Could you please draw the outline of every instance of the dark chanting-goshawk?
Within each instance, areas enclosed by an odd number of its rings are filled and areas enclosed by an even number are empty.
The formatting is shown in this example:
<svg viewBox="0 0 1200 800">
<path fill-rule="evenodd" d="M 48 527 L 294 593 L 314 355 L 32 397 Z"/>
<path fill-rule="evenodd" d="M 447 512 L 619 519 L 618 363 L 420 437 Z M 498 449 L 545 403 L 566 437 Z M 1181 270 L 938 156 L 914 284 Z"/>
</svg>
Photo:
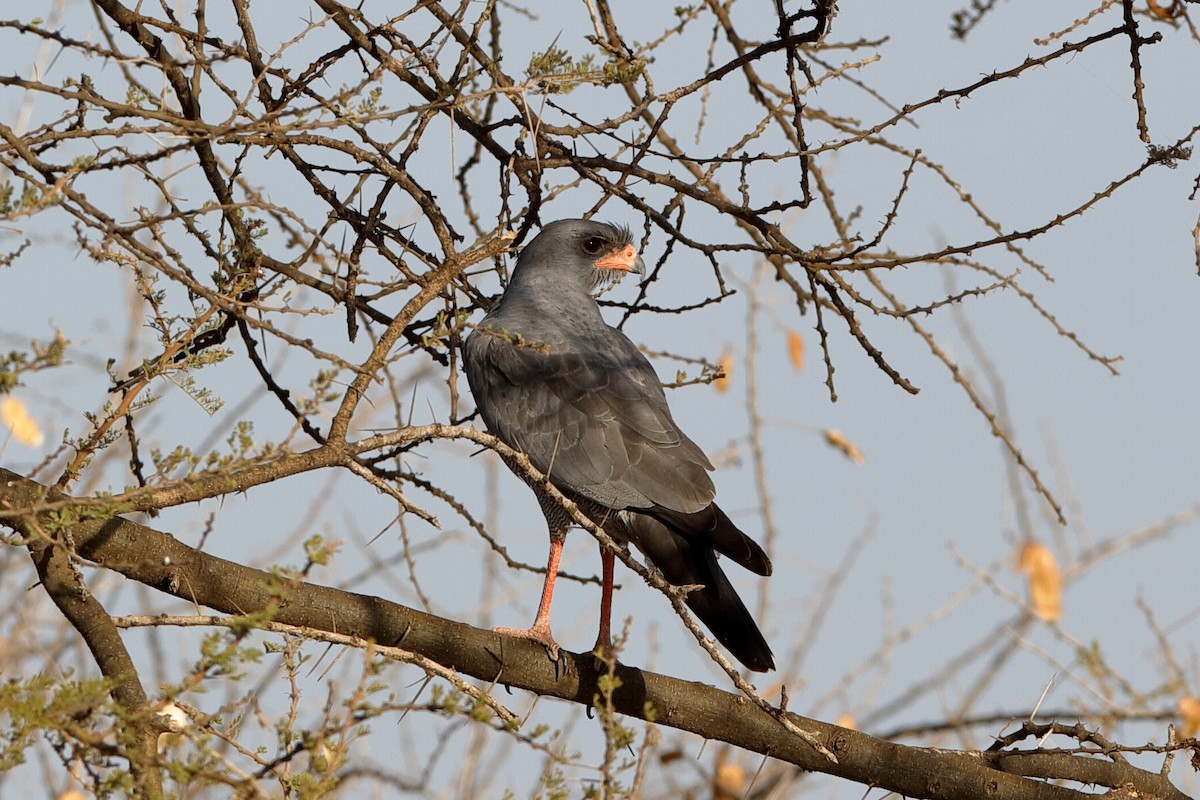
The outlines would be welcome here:
<svg viewBox="0 0 1200 800">
<path fill-rule="evenodd" d="M 547 225 L 520 253 L 507 288 L 464 343 L 464 370 L 481 417 L 490 433 L 523 454 L 554 486 L 615 540 L 634 544 L 670 584 L 702 587 L 686 594 L 686 604 L 723 646 L 748 668 L 763 672 L 774 668 L 773 655 L 757 625 L 718 563 L 718 553 L 761 576 L 771 575 L 771 563 L 760 546 L 737 528 L 714 502 L 715 488 L 708 473 L 714 468 L 702 450 L 679 429 L 671 415 L 661 383 L 650 363 L 624 333 L 605 323 L 593 293 L 630 272 L 642 273 L 645 268 L 626 228 L 588 220 L 562 220 Z M 550 630 L 550 605 L 563 542 L 572 518 L 553 498 L 534 486 L 550 532 L 550 551 L 542 596 L 533 626 L 527 630 L 497 629 L 541 642 L 555 655 L 558 648 Z M 598 648 L 609 648 L 614 555 L 602 548 L 602 591 Z"/>
</svg>

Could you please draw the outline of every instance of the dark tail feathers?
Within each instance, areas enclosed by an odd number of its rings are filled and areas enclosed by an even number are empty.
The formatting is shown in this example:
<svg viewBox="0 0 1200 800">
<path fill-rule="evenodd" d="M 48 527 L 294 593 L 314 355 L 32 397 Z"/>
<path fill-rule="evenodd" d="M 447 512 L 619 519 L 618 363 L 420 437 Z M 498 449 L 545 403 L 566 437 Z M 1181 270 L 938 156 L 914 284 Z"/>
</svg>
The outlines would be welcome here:
<svg viewBox="0 0 1200 800">
<path fill-rule="evenodd" d="M 683 513 L 660 507 L 654 507 L 641 512 L 651 515 L 668 527 L 687 537 L 690 541 L 701 543 L 728 557 L 741 566 L 761 576 L 769 576 L 772 572 L 772 565 L 766 554 L 756 542 L 740 530 L 715 503 L 695 513 Z"/>
<path fill-rule="evenodd" d="M 754 619 L 719 566 L 716 554 L 704 536 L 688 535 L 690 531 L 675 529 L 672 518 L 657 519 L 640 513 L 629 514 L 628 534 L 631 540 L 669 583 L 680 586 L 702 584 L 704 588 L 689 593 L 685 599 L 687 606 L 733 656 L 751 670 L 765 672 L 775 668 L 773 655 Z M 766 564 L 764 574 L 770 574 L 770 564 L 762 550 L 738 530 L 742 538 L 751 543 L 762 559 L 754 562 Z M 719 516 L 732 527 L 727 518 L 717 509 Z"/>
</svg>

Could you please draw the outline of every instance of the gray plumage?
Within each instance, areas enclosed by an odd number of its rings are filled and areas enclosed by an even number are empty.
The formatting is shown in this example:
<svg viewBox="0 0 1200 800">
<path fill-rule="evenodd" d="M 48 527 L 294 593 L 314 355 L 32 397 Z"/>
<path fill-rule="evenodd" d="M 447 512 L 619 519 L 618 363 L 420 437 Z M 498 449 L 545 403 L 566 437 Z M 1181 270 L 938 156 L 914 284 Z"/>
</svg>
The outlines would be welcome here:
<svg viewBox="0 0 1200 800">
<path fill-rule="evenodd" d="M 709 458 L 674 423 L 659 378 L 646 358 L 622 332 L 605 324 L 592 292 L 619 277 L 626 271 L 642 271 L 642 262 L 632 247 L 628 230 L 594 221 L 564 220 L 547 225 L 520 254 L 506 290 L 464 343 L 464 370 L 486 428 L 510 446 L 527 454 L 533 464 L 615 539 L 632 542 L 672 585 L 703 584 L 685 598 L 692 611 L 739 660 L 752 669 L 764 671 L 774 667 L 772 654 L 752 618 L 718 564 L 714 550 L 759 575 L 770 575 L 771 566 L 766 554 L 715 505 Z M 555 545 L 572 522 L 556 502 L 537 491 Z M 552 646 L 547 615 L 554 575 L 548 575 L 539 616 L 545 635 L 530 635 Z M 607 593 L 601 616 L 601 644 L 607 644 Z M 556 552 L 552 549 L 551 570 L 556 569 Z"/>
</svg>

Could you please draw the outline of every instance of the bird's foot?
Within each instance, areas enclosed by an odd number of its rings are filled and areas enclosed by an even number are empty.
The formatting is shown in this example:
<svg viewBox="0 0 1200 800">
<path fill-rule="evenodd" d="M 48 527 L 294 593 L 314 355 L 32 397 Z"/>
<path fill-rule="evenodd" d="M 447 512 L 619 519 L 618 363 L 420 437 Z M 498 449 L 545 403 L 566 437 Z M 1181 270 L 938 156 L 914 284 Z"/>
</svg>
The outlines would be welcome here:
<svg viewBox="0 0 1200 800">
<path fill-rule="evenodd" d="M 597 640 L 592 650 L 594 666 L 597 673 L 608 673 L 617 665 L 620 648 L 614 644 L 610 637 L 603 636 Z"/>
<path fill-rule="evenodd" d="M 546 649 L 552 661 L 558 662 L 560 658 L 560 647 L 551 634 L 549 626 L 540 626 L 536 624 L 530 629 L 519 629 L 503 627 L 493 627 L 493 632 L 524 638 L 539 643 Z"/>
</svg>

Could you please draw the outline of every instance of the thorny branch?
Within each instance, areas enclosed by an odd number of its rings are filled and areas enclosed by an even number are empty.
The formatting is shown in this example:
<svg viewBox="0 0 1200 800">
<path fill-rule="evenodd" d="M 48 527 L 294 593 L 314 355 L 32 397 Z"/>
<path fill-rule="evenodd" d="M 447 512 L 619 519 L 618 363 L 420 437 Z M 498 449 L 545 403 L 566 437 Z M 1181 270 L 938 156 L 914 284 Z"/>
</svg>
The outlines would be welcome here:
<svg viewBox="0 0 1200 800">
<path fill-rule="evenodd" d="M 1186 800 L 1163 776 L 1136 768 L 1123 757 L 1122 748 L 1083 726 L 1052 725 L 1048 730 L 1073 737 L 1081 746 L 1065 751 L 1014 751 L 1007 747 L 1043 729 L 1030 724 L 983 752 L 902 746 L 770 707 L 751 692 L 754 704 L 720 690 L 617 665 L 618 689 L 610 694 L 617 711 L 766 753 L 810 770 L 818 770 L 914 796 L 934 798 L 973 798 L 984 794 L 998 798 L 1064 800 L 1089 794 L 1022 777 L 1067 777 L 1080 782 L 1116 787 L 1128 786 L 1169 800 Z M 458 683 L 463 675 L 587 704 L 596 703 L 598 674 L 591 654 L 565 655 L 566 663 L 549 665 L 540 644 L 502 636 L 373 598 L 293 580 L 278 590 L 266 574 L 201 553 L 162 533 L 118 517 L 81 522 L 68 531 L 80 557 L 109 564 L 131 578 L 227 614 L 248 615 L 265 627 L 304 635 L 307 628 L 318 638 L 370 647 L 370 642 L 386 645 L 388 653 L 438 675 L 446 663 L 457 667 L 443 676 Z M 37 510 L 49 489 L 0 469 L 0 505 L 6 519 L 27 527 L 45 523 L 51 516 Z M 504 448 L 499 442 L 471 430 L 428 430 L 427 435 L 454 435 Z M 874 765 L 901 759 L 910 765 L 908 769 L 879 773 Z M 219 619 L 192 617 L 181 624 L 222 624 Z M 488 707 L 504 718 L 508 710 L 488 702 Z M 228 582 L 214 582 L 207 576 L 225 574 Z M 1182 743 L 1168 750 L 1192 748 Z M 465 683 L 462 691 L 476 693 Z"/>
<path fill-rule="evenodd" d="M 1088 357 L 1113 372 L 1117 358 L 1098 354 L 1038 299 L 1030 282 L 1053 277 L 1030 246 L 1103 203 L 1155 167 L 1188 159 L 1199 126 L 1161 147 L 1153 145 L 1143 52 L 1164 39 L 1163 23 L 1196 33 L 1187 7 L 1108 0 L 1069 27 L 1037 42 L 1045 50 L 923 96 L 889 99 L 871 86 L 880 41 L 838 38 L 834 2 L 774 3 L 774 18 L 744 16 L 723 0 L 686 5 L 656 32 L 610 0 L 584 0 L 589 36 L 563 39 L 518 60 L 511 33 L 526 11 L 498 1 L 416 4 L 408 8 L 314 0 L 303 21 L 281 33 L 280 21 L 244 0 L 199 4 L 184 16 L 164 5 L 93 0 L 98 35 L 34 21 L 0 20 L 0 36 L 53 48 L 68 74 L 55 74 L 45 62 L 27 74 L 0 74 L 0 89 L 39 111 L 0 123 L 0 165 L 8 182 L 3 221 L 18 228 L 53 215 L 56 236 L 124 275 L 153 336 L 122 374 L 111 369 L 113 396 L 88 415 L 90 428 L 39 467 L 57 491 L 91 495 L 89 487 L 129 483 L 106 472 L 114 462 L 131 464 L 135 488 L 87 497 L 43 496 L 0 510 L 9 527 L 54 514 L 59 523 L 136 511 L 157 512 L 337 466 L 381 492 L 403 513 L 438 522 L 413 496 L 447 509 L 510 566 L 519 566 L 449 487 L 430 481 L 409 464 L 430 440 L 460 438 L 504 452 L 497 441 L 463 425 L 414 424 L 414 403 L 401 394 L 427 378 L 447 388 L 433 419 L 459 421 L 456 351 L 469 319 L 507 278 L 508 255 L 530 238 L 539 224 L 578 208 L 643 225 L 643 250 L 662 255 L 623 316 L 688 313 L 726 302 L 744 261 L 771 276 L 817 333 L 829 394 L 836 400 L 834 347 L 846 340 L 904 392 L 919 389 L 889 354 L 879 322 L 897 321 L 943 365 L 1034 488 L 1062 518 L 1062 506 L 949 349 L 918 317 L 1007 290 Z M 1041 70 L 1063 68 L 1126 40 L 1136 137 L 1150 148 L 1142 164 L 1097 176 L 1090 189 L 1057 213 L 1022 227 L 997 219 L 930 150 L 906 146 L 896 132 L 940 107 L 985 96 Z M 207 410 L 216 402 L 194 378 L 225 357 L 240 361 L 290 430 L 280 442 L 260 444 L 244 431 L 227 431 L 232 454 L 155 451 L 133 432 L 155 406 L 149 387 L 171 379 Z M 94 651 L 139 741 L 138 782 L 148 797 L 162 791 L 145 768 L 153 756 L 146 698 L 116 630 L 72 570 L 79 551 L 58 532 L 30 539 L 43 585 Z M 765 701 L 729 664 L 688 616 L 679 595 L 578 514 L 577 521 L 670 600 L 696 637 L 779 735 L 799 734 L 824 768 L 847 761 L 844 736 Z M 978 231 L 924 250 L 900 234 L 919 183 L 929 178 L 954 192 Z M 830 165 L 861 153 L 883 165 L 879 181 L 895 188 L 878 223 L 842 195 Z M 895 290 L 894 274 L 952 269 L 961 289 L 912 301 Z M 955 34 L 964 38 L 987 23 L 997 4 L 983 1 L 954 18 Z M 675 50 L 698 46 L 708 61 L 683 79 L 665 67 Z M 717 97 L 736 126 L 731 136 L 713 134 Z M 1006 750 L 985 768 L 1020 772 L 1021 758 Z M 17 262 L 36 240 L 27 237 L 0 258 L 0 269 Z M 394 410 L 373 436 L 356 434 L 382 407 Z M 786 197 L 761 177 L 773 172 L 795 176 Z M 669 278 L 685 278 L 689 294 L 681 299 L 659 291 Z M 118 180 L 136 184 L 132 204 L 116 200 Z M 979 769 L 992 755 L 972 754 L 960 763 Z M 1075 796 L 1038 783 L 1039 796 Z M 541 480 L 519 453 L 506 456 Z"/>
</svg>

